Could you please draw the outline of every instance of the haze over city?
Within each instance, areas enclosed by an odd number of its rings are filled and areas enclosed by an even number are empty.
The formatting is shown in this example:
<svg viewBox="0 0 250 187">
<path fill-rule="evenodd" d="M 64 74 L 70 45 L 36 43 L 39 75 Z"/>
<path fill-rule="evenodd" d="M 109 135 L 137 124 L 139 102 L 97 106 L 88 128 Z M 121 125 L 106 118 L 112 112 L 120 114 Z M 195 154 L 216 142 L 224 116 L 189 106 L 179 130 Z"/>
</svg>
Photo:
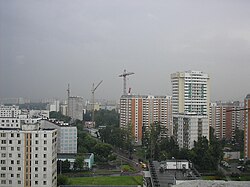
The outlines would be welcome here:
<svg viewBox="0 0 250 187">
<path fill-rule="evenodd" d="M 56 0 L 52 1 L 48 0 L 39 1 L 27 0 L 20 1 L 16 0 L 8 1 L 1 0 L 0 6 L 0 97 L 24 97 L 33 99 L 50 98 L 56 97 L 61 99 L 66 97 L 67 83 L 71 85 L 72 95 L 78 95 L 90 100 L 92 83 L 103 82 L 96 92 L 96 98 L 118 100 L 122 93 L 123 84 L 122 79 L 117 76 L 125 70 L 136 73 L 128 78 L 128 88 L 132 87 L 132 93 L 138 94 L 171 95 L 171 83 L 170 74 L 178 71 L 195 70 L 202 71 L 209 74 L 211 79 L 211 100 L 242 100 L 250 92 L 248 85 L 249 80 L 250 58 L 250 24 L 249 20 L 250 12 L 250 1 L 239 0 L 209 1 L 168 1 L 164 0 L 154 1 L 84 0 Z"/>
</svg>

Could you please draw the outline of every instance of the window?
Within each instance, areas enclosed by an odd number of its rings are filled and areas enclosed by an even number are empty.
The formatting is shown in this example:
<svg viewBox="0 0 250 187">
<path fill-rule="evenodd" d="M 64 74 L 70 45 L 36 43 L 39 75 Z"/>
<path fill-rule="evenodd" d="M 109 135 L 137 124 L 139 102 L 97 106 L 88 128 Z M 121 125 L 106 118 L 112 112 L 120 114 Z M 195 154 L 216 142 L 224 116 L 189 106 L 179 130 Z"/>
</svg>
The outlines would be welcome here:
<svg viewBox="0 0 250 187">
<path fill-rule="evenodd" d="M 21 181 L 19 179 L 18 184 L 21 184 Z"/>
<path fill-rule="evenodd" d="M 21 156 L 21 154 L 18 154 L 19 159 Z"/>
<path fill-rule="evenodd" d="M 35 147 L 35 150 L 38 151 L 38 147 Z"/>
<path fill-rule="evenodd" d="M 1 180 L 1 184 L 6 184 L 6 180 Z"/>
<path fill-rule="evenodd" d="M 45 167 L 44 166 L 43 171 L 46 171 L 47 168 Z"/>
<path fill-rule="evenodd" d="M 35 161 L 35 164 L 38 164 L 38 161 Z"/>
<path fill-rule="evenodd" d="M 9 180 L 9 184 L 12 184 L 12 180 Z"/>
<path fill-rule="evenodd" d="M 11 151 L 14 151 L 14 147 L 11 147 Z"/>
<path fill-rule="evenodd" d="M 12 154 L 10 152 L 9 155 L 10 159 L 12 156 Z"/>
<path fill-rule="evenodd" d="M 20 137 L 20 134 L 17 134 L 17 137 Z"/>
<path fill-rule="evenodd" d="M 47 161 L 44 161 L 44 165 L 48 164 L 47 163 Z"/>
<path fill-rule="evenodd" d="M 47 147 L 44 147 L 44 151 L 47 151 Z"/>
<path fill-rule="evenodd" d="M 1 156 L 2 157 L 6 157 L 6 153 L 2 153 Z"/>
<path fill-rule="evenodd" d="M 12 144 L 12 140 L 9 140 L 9 144 Z"/>
<path fill-rule="evenodd" d="M 1 173 L 1 177 L 4 178 L 6 175 L 7 174 Z"/>
<path fill-rule="evenodd" d="M 37 172 L 38 171 L 38 167 L 35 167 L 35 171 Z"/>
<path fill-rule="evenodd" d="M 48 141 L 44 140 L 44 144 L 47 144 L 47 142 Z"/>
<path fill-rule="evenodd" d="M 14 137 L 14 133 L 11 133 L 11 137 Z"/>
<path fill-rule="evenodd" d="M 2 140 L 1 142 L 2 144 L 6 144 L 6 140 Z"/>
<path fill-rule="evenodd" d="M 1 147 L 1 150 L 6 150 L 6 147 Z"/>
<path fill-rule="evenodd" d="M 38 137 L 40 135 L 36 134 L 35 133 L 35 137 Z"/>
<path fill-rule="evenodd" d="M 14 174 L 11 174 L 11 177 L 14 177 Z"/>
<path fill-rule="evenodd" d="M 38 185 L 38 181 L 35 181 L 35 185 Z"/>
<path fill-rule="evenodd" d="M 21 144 L 21 140 L 18 140 L 18 144 Z"/>
<path fill-rule="evenodd" d="M 38 178 L 38 174 L 35 174 L 35 178 Z"/>
<path fill-rule="evenodd" d="M 20 164 L 20 160 L 17 160 L 17 164 Z"/>
<path fill-rule="evenodd" d="M 38 154 L 35 154 L 35 158 L 38 158 Z"/>
<path fill-rule="evenodd" d="M 1 160 L 0 164 L 1 162 L 1 164 L 5 164 L 7 162 L 5 160 Z"/>
<path fill-rule="evenodd" d="M 18 171 L 21 171 L 21 167 L 18 167 Z"/>
<path fill-rule="evenodd" d="M 17 147 L 17 151 L 20 151 L 20 147 Z"/>
<path fill-rule="evenodd" d="M 46 154 L 44 154 L 44 158 L 46 158 Z"/>
<path fill-rule="evenodd" d="M 1 167 L 1 170 L 6 170 L 6 167 Z"/>
<path fill-rule="evenodd" d="M 48 183 L 45 181 L 43 181 L 43 185 L 46 185 Z"/>
<path fill-rule="evenodd" d="M 12 167 L 9 167 L 9 171 L 13 170 L 12 169 Z"/>
<path fill-rule="evenodd" d="M 20 178 L 20 174 L 17 174 L 17 178 Z"/>
<path fill-rule="evenodd" d="M 48 137 L 47 136 L 47 134 L 44 134 L 44 138 Z"/>
</svg>

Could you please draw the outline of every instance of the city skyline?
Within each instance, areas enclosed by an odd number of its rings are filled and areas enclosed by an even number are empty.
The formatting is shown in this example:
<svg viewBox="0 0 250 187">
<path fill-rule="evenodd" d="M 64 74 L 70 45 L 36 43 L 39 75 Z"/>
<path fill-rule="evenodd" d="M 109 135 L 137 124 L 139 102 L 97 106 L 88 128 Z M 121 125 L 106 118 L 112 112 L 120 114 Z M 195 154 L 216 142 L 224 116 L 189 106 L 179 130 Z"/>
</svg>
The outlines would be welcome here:
<svg viewBox="0 0 250 187">
<path fill-rule="evenodd" d="M 118 77 L 125 69 L 136 74 L 128 78 L 127 88 L 131 88 L 133 94 L 172 95 L 170 74 L 175 72 L 192 70 L 199 71 L 209 74 L 211 81 L 211 101 L 221 100 L 226 101 L 238 100 L 242 101 L 249 92 L 248 86 L 250 62 L 249 64 L 250 34 L 249 13 L 250 1 L 209 1 L 205 2 L 189 1 L 180 1 L 176 2 L 166 1 L 132 1 L 134 2 L 108 0 L 104 2 L 96 0 L 88 1 L 32 1 L 28 0 L 22 1 L 0 1 L 0 98 L 15 97 L 22 97 L 37 100 L 44 98 L 56 98 L 63 99 L 67 97 L 67 84 L 70 83 L 73 96 L 81 96 L 86 100 L 91 100 L 91 86 L 103 79 L 103 83 L 95 93 L 95 98 L 114 100 L 118 101 L 122 93 L 123 84 L 122 79 Z"/>
</svg>

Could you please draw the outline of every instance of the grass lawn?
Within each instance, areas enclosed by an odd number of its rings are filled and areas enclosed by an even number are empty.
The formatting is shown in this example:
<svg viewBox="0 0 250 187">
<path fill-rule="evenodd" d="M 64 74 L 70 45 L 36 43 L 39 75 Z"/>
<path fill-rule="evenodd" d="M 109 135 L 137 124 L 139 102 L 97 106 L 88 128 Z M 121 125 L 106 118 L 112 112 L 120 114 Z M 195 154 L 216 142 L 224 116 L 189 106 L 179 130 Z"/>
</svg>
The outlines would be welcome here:
<svg viewBox="0 0 250 187">
<path fill-rule="evenodd" d="M 82 177 L 70 178 L 70 184 L 73 185 L 142 185 L 142 176 L 112 176 L 110 177 Z"/>
</svg>

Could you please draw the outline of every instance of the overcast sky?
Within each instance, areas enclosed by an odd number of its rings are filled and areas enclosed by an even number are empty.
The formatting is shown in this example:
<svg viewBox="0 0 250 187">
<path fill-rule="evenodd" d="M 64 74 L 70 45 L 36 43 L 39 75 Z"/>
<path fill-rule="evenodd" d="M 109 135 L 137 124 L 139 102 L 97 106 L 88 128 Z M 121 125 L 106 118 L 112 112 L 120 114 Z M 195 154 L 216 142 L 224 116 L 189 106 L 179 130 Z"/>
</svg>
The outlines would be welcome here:
<svg viewBox="0 0 250 187">
<path fill-rule="evenodd" d="M 211 79 L 211 100 L 242 100 L 250 91 L 250 0 L 242 0 L 138 0 L 0 0 L 0 97 L 22 97 L 34 99 L 49 98 L 66 98 L 67 83 L 70 83 L 72 95 L 82 96 L 86 99 L 90 99 L 92 84 L 104 80 L 96 92 L 96 98 L 118 100 L 122 93 L 123 85 L 122 78 L 117 77 L 125 70 L 136 73 L 128 78 L 128 87 L 132 88 L 133 94 L 171 95 L 171 85 L 170 74 L 178 71 L 199 70 L 209 74 Z"/>
</svg>

